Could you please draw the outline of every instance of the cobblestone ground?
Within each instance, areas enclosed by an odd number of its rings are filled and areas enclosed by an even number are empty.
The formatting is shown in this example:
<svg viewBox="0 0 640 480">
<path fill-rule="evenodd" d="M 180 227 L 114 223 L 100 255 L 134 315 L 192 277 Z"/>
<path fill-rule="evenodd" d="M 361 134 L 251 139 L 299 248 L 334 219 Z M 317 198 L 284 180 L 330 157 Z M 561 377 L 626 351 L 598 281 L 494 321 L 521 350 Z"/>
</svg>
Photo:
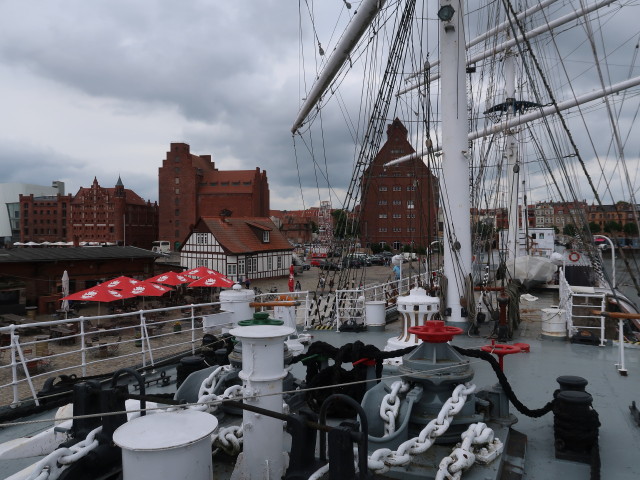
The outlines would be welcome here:
<svg viewBox="0 0 640 480">
<path fill-rule="evenodd" d="M 86 334 L 85 358 L 87 365 L 86 376 L 108 373 L 119 368 L 141 364 L 142 360 L 140 341 L 137 341 L 135 325 L 140 324 L 136 314 L 119 320 L 117 325 L 94 325 L 94 327 L 113 327 Z M 20 342 L 26 358 L 44 358 L 37 361 L 27 362 L 35 393 L 39 391 L 49 377 L 62 375 L 84 376 L 79 366 L 82 362 L 81 342 L 79 336 L 65 342 L 48 339 L 51 333 L 47 326 L 34 331 L 21 333 Z M 189 309 L 169 311 L 167 316 L 156 318 L 156 327 L 149 332 L 154 358 L 164 357 L 191 349 L 192 345 L 199 346 L 202 333 L 196 328 L 193 343 Z M 0 406 L 13 403 L 11 356 L 10 348 L 2 347 L 0 351 Z M 354 285 L 380 283 L 391 280 L 391 267 L 375 266 L 364 270 L 358 269 L 350 273 L 349 281 Z M 328 294 L 328 284 L 324 290 L 318 288 L 320 275 L 330 278 L 330 273 L 320 271 L 316 266 L 296 276 L 295 280 L 300 282 L 301 290 Z M 250 288 L 257 287 L 265 293 L 273 289 L 279 292 L 289 292 L 288 276 L 276 279 L 258 280 L 251 281 Z M 18 388 L 18 398 L 25 399 L 32 395 L 23 368 L 19 363 L 17 372 Z M 101 307 L 104 316 L 106 308 L 91 304 L 79 312 L 85 317 L 97 316 Z M 403 275 L 417 272 L 410 264 L 404 264 Z M 51 321 L 50 315 L 38 315 L 36 321 Z M 176 322 L 180 323 L 181 331 L 173 332 Z M 195 315 L 202 315 L 210 311 L 198 311 Z"/>
</svg>

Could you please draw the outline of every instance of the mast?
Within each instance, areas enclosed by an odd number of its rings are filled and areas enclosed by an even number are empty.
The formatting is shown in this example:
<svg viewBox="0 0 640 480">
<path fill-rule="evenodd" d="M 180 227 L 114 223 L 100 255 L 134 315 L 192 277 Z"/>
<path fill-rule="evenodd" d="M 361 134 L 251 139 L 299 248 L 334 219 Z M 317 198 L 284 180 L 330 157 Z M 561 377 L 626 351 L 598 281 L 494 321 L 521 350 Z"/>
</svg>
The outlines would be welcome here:
<svg viewBox="0 0 640 480">
<path fill-rule="evenodd" d="M 445 317 L 449 322 L 465 322 L 462 312 L 462 299 L 466 294 L 465 287 L 468 276 L 471 270 L 471 230 L 470 226 L 469 157 L 467 137 L 468 125 L 466 77 L 466 60 L 463 22 L 464 18 L 463 0 L 440 0 L 438 13 L 439 23 L 441 72 L 442 144 L 443 153 L 441 187 L 442 197 L 441 204 L 445 212 L 449 217 L 444 223 L 445 227 L 444 272 L 447 279 L 447 291 Z"/>
<path fill-rule="evenodd" d="M 520 166 L 518 160 L 516 134 L 513 128 L 509 128 L 505 130 L 505 154 L 507 161 L 507 184 L 509 200 L 508 207 L 508 227 L 507 250 L 507 259 L 510 264 L 510 271 L 515 273 L 515 259 L 518 255 L 519 228 L 518 227 L 518 198 L 519 176 Z M 505 107 L 507 120 L 515 116 L 516 112 L 515 85 L 515 53 L 510 49 L 506 52 L 504 64 L 506 104 Z M 510 37 L 510 31 L 508 31 L 508 37 Z"/>
</svg>

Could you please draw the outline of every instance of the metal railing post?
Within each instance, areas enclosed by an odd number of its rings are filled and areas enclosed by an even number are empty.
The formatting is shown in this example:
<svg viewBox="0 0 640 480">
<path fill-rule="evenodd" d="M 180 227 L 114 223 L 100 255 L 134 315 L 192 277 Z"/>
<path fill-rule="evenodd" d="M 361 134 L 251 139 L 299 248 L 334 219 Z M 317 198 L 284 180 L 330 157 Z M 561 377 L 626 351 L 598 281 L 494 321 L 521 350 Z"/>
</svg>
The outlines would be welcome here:
<svg viewBox="0 0 640 480">
<path fill-rule="evenodd" d="M 80 331 L 81 353 L 81 362 L 82 376 L 85 377 L 87 376 L 86 352 L 85 338 L 84 317 L 80 317 L 79 324 L 80 322 Z"/>
<path fill-rule="evenodd" d="M 193 304 L 191 304 L 191 338 L 192 336 L 191 344 L 192 354 L 195 355 L 195 308 Z"/>
<path fill-rule="evenodd" d="M 20 404 L 19 400 L 18 385 L 17 372 L 16 349 L 16 344 L 14 340 L 15 334 L 15 325 L 12 324 L 10 327 L 11 328 L 10 333 L 11 357 L 12 377 L 12 383 L 13 397 L 12 408 Z"/>
</svg>

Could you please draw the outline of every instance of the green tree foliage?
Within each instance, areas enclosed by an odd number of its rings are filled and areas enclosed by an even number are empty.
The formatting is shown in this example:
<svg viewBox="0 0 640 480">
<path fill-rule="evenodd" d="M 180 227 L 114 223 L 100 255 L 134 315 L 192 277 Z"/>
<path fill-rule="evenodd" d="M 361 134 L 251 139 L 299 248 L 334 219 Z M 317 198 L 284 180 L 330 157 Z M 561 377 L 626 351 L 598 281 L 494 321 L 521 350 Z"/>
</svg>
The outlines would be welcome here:
<svg viewBox="0 0 640 480">
<path fill-rule="evenodd" d="M 622 230 L 622 225 L 615 221 L 609 221 L 605 223 L 604 227 L 604 231 L 608 233 L 612 233 L 619 232 Z"/>
<path fill-rule="evenodd" d="M 595 234 L 600 233 L 601 229 L 599 224 L 595 222 L 591 221 L 588 226 L 589 230 L 592 234 Z"/>
<path fill-rule="evenodd" d="M 577 232 L 577 229 L 575 225 L 571 224 L 568 224 L 563 227 L 563 234 L 571 236 L 575 236 Z"/>
<path fill-rule="evenodd" d="M 623 232 L 627 235 L 629 236 L 633 236 L 638 234 L 638 227 L 636 223 L 630 222 L 632 223 L 626 223 L 623 228 Z"/>
</svg>

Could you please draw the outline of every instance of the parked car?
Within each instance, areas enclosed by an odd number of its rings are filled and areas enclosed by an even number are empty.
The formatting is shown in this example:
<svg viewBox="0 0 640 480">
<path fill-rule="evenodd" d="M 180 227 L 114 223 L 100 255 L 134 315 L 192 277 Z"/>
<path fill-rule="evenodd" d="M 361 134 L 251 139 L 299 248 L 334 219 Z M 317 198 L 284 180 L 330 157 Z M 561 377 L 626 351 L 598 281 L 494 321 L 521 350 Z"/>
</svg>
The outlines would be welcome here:
<svg viewBox="0 0 640 480">
<path fill-rule="evenodd" d="M 348 257 L 346 257 L 342 260 L 341 264 L 343 268 L 359 268 L 363 266 L 363 262 L 360 259 Z"/>
<path fill-rule="evenodd" d="M 371 265 L 385 265 L 385 257 L 381 255 L 372 255 L 369 259 Z"/>
<path fill-rule="evenodd" d="M 322 270 L 328 270 L 337 271 L 341 270 L 341 266 L 340 265 L 333 262 L 327 261 L 324 261 L 320 262 L 319 267 Z"/>
</svg>

